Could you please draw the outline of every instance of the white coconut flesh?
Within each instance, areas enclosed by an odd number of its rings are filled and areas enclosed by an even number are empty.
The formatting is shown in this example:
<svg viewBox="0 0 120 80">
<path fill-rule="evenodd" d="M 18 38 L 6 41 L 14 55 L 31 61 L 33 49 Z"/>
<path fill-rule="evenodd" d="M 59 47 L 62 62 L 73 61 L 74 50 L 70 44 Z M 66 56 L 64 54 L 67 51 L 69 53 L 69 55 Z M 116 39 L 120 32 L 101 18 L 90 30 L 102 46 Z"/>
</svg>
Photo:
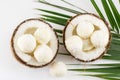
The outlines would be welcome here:
<svg viewBox="0 0 120 80">
<path fill-rule="evenodd" d="M 76 58 L 82 61 L 92 61 L 99 58 L 104 53 L 106 49 L 108 44 L 109 44 L 110 35 L 109 30 L 105 22 L 101 19 L 93 15 L 89 14 L 81 14 L 83 15 L 79 15 L 73 18 L 68 24 L 65 29 L 64 36 L 64 40 L 66 48 L 70 53 L 72 55 Z M 74 34 L 75 33 L 77 34 Z"/>
<path fill-rule="evenodd" d="M 24 62 L 29 65 L 36 66 L 40 66 L 45 65 L 52 61 L 56 54 L 58 49 L 58 42 L 55 32 L 54 33 L 53 28 L 50 27 L 47 23 L 43 22 L 42 21 L 37 19 L 32 19 L 34 20 L 29 20 L 21 24 L 15 34 L 13 38 L 13 47 L 15 51 L 15 54 Z"/>
</svg>

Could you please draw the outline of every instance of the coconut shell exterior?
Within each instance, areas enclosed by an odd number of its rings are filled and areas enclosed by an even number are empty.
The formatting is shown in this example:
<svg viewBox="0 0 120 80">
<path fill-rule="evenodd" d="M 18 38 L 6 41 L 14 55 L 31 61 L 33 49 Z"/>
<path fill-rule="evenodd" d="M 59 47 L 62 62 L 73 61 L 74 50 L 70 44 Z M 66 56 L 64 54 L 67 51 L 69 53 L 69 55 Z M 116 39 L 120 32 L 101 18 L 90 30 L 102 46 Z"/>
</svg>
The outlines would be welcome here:
<svg viewBox="0 0 120 80">
<path fill-rule="evenodd" d="M 56 57 L 58 52 L 59 46 L 60 45 L 57 46 L 58 48 L 55 55 L 51 61 L 50 62 L 43 65 L 38 66 L 27 64 L 27 62 L 23 61 L 16 53 L 15 49 L 14 48 L 14 37 L 16 33 L 19 29 L 22 24 L 28 22 L 26 21 L 37 20 L 43 22 L 46 24 L 48 24 L 50 28 L 52 28 L 52 30 L 53 30 L 55 35 L 56 35 L 57 40 L 58 44 L 59 42 L 57 34 L 49 23 L 46 22 L 40 19 L 36 18 L 30 18 L 32 19 L 28 19 L 22 22 L 18 25 L 14 31 L 12 36 L 11 39 L 11 48 L 14 56 L 17 60 L 18 61 L 26 66 L 33 68 L 41 68 L 50 64 Z"/>
<path fill-rule="evenodd" d="M 78 14 L 74 16 L 69 20 L 68 21 L 64 29 L 63 34 L 63 42 L 65 47 L 67 51 L 72 57 L 79 61 L 84 62 L 90 62 L 95 61 L 103 57 L 104 55 L 108 50 L 110 46 L 111 40 L 112 37 L 110 32 L 110 28 L 107 22 L 107 21 L 92 13 L 81 13 L 83 14 Z M 79 16 L 81 16 L 82 15 L 90 15 L 95 17 L 101 20 L 105 23 L 107 28 L 108 28 L 109 34 L 109 41 L 104 52 L 103 53 L 102 52 L 100 56 L 96 58 L 89 61 L 87 61 L 77 58 L 75 58 L 76 57 L 72 55 L 71 52 L 70 53 L 66 46 L 65 41 L 66 40 L 65 37 L 65 32 L 67 27 L 69 23 L 70 22 L 75 18 Z"/>
</svg>

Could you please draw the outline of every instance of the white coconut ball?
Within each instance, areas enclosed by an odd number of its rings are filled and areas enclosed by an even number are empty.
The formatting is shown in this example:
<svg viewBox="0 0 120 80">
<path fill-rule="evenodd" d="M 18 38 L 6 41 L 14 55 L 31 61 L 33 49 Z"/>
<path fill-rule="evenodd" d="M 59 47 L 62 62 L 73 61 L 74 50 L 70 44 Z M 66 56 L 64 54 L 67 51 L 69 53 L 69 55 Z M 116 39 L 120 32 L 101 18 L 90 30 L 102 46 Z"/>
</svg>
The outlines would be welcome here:
<svg viewBox="0 0 120 80">
<path fill-rule="evenodd" d="M 84 38 L 85 39 L 90 37 L 94 30 L 94 25 L 91 23 L 87 21 L 83 21 L 79 23 L 76 29 L 77 34 L 82 38 Z"/>
<path fill-rule="evenodd" d="M 38 43 L 45 44 L 46 44 L 50 41 L 51 37 L 51 33 L 50 29 L 46 28 L 39 28 L 35 31 L 34 35 Z"/>
<path fill-rule="evenodd" d="M 60 77 L 64 76 L 67 72 L 67 66 L 62 62 L 56 62 L 51 65 L 53 66 L 51 66 L 49 71 L 51 75 L 56 77 Z"/>
<path fill-rule="evenodd" d="M 83 42 L 82 44 L 82 39 L 78 36 L 73 36 L 65 40 L 65 43 L 67 48 L 70 52 L 74 54 L 82 50 Z"/>
<path fill-rule="evenodd" d="M 51 48 L 44 44 L 39 46 L 38 46 L 34 53 L 34 56 L 37 61 L 41 63 L 46 63 L 50 62 L 53 58 L 53 56 L 54 56 Z"/>
<path fill-rule="evenodd" d="M 107 45 L 109 38 L 109 36 L 104 32 L 100 30 L 98 31 L 96 31 L 92 34 L 91 39 L 92 44 L 96 47 L 105 47 Z"/>
<path fill-rule="evenodd" d="M 17 41 L 17 44 L 20 50 L 26 53 L 30 53 L 33 52 L 34 48 L 35 50 L 36 45 L 36 41 L 34 37 L 30 34 L 27 34 L 20 36 Z"/>
</svg>

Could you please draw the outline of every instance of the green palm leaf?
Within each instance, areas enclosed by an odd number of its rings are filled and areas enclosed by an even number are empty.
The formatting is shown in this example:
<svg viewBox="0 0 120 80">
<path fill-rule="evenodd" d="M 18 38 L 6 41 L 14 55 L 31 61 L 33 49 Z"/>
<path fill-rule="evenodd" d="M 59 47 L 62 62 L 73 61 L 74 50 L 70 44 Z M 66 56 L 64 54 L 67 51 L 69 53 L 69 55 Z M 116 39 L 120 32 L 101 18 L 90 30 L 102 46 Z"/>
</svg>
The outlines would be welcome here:
<svg viewBox="0 0 120 80">
<path fill-rule="evenodd" d="M 100 74 L 92 74 L 94 75 L 88 74 L 81 74 L 84 75 L 89 76 L 93 76 L 107 79 L 108 78 L 113 78 L 115 80 L 117 79 L 113 77 L 119 77 L 120 80 L 120 74 L 119 70 L 120 72 L 120 67 L 109 67 L 111 68 L 107 67 L 105 68 L 96 68 L 90 69 L 86 69 L 86 72 L 91 72 L 98 73 L 102 73 Z M 69 71 L 74 71 L 79 72 L 84 70 L 82 69 L 69 69 Z"/>
<path fill-rule="evenodd" d="M 94 0 L 90 0 L 96 10 L 101 18 L 105 19 L 102 13 Z"/>
<path fill-rule="evenodd" d="M 107 16 L 112 28 L 113 28 L 114 31 L 114 28 L 118 31 L 117 32 L 119 31 L 117 27 L 117 24 L 113 16 L 109 6 L 108 5 L 106 0 L 101 0 L 102 2 L 102 4 L 106 13 Z M 115 27 L 116 27 L 117 28 L 115 28 Z"/>
<path fill-rule="evenodd" d="M 71 18 L 71 16 L 60 13 L 53 11 L 43 9 L 37 8 L 36 7 L 37 10 L 48 13 L 54 15 L 55 15 L 66 18 Z"/>
<path fill-rule="evenodd" d="M 65 3 L 70 5 L 84 12 L 89 13 L 87 11 L 79 7 L 68 2 L 64 0 L 60 0 L 64 2 L 65 2 Z"/>
<path fill-rule="evenodd" d="M 91 76 L 103 78 L 106 80 L 119 80 L 120 76 L 119 78 L 120 74 L 98 74 L 90 75 L 92 74 L 88 75 L 83 75 L 86 76 Z"/>
<path fill-rule="evenodd" d="M 53 22 L 60 25 L 66 25 L 65 21 L 66 23 L 67 21 L 67 19 L 59 17 L 53 16 L 42 14 L 40 15 L 44 17 L 41 18 L 47 21 L 52 22 Z"/>
<path fill-rule="evenodd" d="M 113 67 L 117 67 L 115 66 L 120 67 L 120 63 L 112 63 L 110 64 L 86 64 L 86 66 L 98 66 L 107 67 L 111 67 L 109 68 Z M 84 64 L 66 64 L 69 65 L 75 65 L 82 66 Z"/>
<path fill-rule="evenodd" d="M 120 75 L 119 69 L 120 71 L 120 67 L 113 67 L 111 68 L 101 68 L 97 69 L 99 68 L 90 69 L 86 69 L 87 72 L 97 72 L 101 73 L 99 72 L 104 73 L 112 73 L 110 74 L 115 73 L 117 74 L 118 72 Z M 71 71 L 83 71 L 83 69 L 68 69 Z"/>
<path fill-rule="evenodd" d="M 117 9 L 116 8 L 112 0 L 108 0 L 109 3 L 113 13 L 116 20 L 116 23 L 119 25 L 115 28 L 118 29 L 118 33 L 119 33 L 120 23 L 119 24 L 120 18 L 120 16 Z"/>
<path fill-rule="evenodd" d="M 45 0 L 38 0 L 38 2 L 51 6 L 64 10 L 75 14 L 80 14 L 82 12 L 78 11 L 68 8 L 61 6 L 60 6 L 53 4 L 50 3 Z"/>
</svg>

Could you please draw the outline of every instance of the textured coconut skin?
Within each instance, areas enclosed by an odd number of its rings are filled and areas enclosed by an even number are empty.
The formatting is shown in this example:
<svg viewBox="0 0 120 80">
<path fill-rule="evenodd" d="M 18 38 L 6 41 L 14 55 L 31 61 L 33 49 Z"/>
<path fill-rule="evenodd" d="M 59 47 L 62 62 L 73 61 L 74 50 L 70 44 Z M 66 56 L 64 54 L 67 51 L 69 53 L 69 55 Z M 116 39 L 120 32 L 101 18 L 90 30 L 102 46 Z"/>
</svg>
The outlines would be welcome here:
<svg viewBox="0 0 120 80">
<path fill-rule="evenodd" d="M 92 13 L 81 13 L 83 14 L 78 14 L 74 16 L 69 20 L 68 21 L 63 31 L 63 42 L 65 47 L 67 51 L 72 57 L 79 61 L 84 62 L 91 62 L 99 59 L 103 57 L 104 55 L 108 50 L 110 46 L 112 35 L 111 37 L 110 29 L 108 25 L 107 21 L 106 21 L 98 16 Z M 102 52 L 100 56 L 94 59 L 87 61 L 77 58 L 75 58 L 76 57 L 72 55 L 71 52 L 70 53 L 66 46 L 65 41 L 66 40 L 65 37 L 65 32 L 67 27 L 69 23 L 70 22 L 75 18 L 79 16 L 81 16 L 82 15 L 90 15 L 95 17 L 101 20 L 105 23 L 107 28 L 108 28 L 109 34 L 109 41 L 104 52 L 103 53 Z"/>
<path fill-rule="evenodd" d="M 14 31 L 12 36 L 11 39 L 11 48 L 15 58 L 21 63 L 29 67 L 34 68 L 41 68 L 50 64 L 56 57 L 58 52 L 59 46 L 58 44 L 57 47 L 58 47 L 55 55 L 51 61 L 50 62 L 43 65 L 38 66 L 27 64 L 27 62 L 23 61 L 16 53 L 15 49 L 14 48 L 14 37 L 16 33 L 19 29 L 20 26 L 24 23 L 28 21 L 35 20 L 41 21 L 45 23 L 46 24 L 48 24 L 50 28 L 54 31 L 54 35 L 55 34 L 57 39 L 57 43 L 59 43 L 58 37 L 56 32 L 54 30 L 50 24 L 40 19 L 36 18 L 30 18 L 32 19 L 28 19 L 22 22 L 18 25 Z"/>
</svg>

